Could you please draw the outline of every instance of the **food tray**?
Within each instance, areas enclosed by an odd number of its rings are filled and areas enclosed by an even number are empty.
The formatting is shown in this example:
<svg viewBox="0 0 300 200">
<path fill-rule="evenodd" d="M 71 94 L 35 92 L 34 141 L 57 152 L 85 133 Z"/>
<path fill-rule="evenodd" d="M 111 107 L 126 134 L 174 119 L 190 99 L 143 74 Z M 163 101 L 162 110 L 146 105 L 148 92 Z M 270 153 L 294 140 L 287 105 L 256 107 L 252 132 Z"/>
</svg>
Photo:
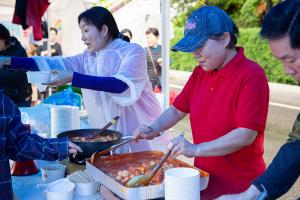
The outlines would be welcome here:
<svg viewBox="0 0 300 200">
<path fill-rule="evenodd" d="M 124 186 L 108 175 L 96 167 L 95 165 L 104 165 L 107 160 L 111 161 L 115 160 L 119 162 L 123 159 L 125 163 L 127 159 L 131 159 L 136 158 L 134 159 L 142 158 L 150 155 L 159 158 L 163 157 L 163 152 L 157 151 L 147 151 L 143 152 L 138 152 L 126 154 L 114 155 L 98 158 L 95 161 L 93 165 L 89 159 L 86 163 L 86 167 L 88 174 L 105 186 L 114 193 L 120 197 L 124 199 L 136 200 L 145 199 L 151 199 L 164 197 L 164 185 L 163 183 L 155 185 L 150 185 L 142 187 L 134 188 L 129 188 Z M 200 180 L 200 189 L 203 190 L 207 187 L 209 179 L 209 174 L 204 171 L 194 167 L 182 161 L 176 159 L 175 161 L 181 164 L 185 167 L 190 167 L 199 170 L 201 175 Z"/>
</svg>

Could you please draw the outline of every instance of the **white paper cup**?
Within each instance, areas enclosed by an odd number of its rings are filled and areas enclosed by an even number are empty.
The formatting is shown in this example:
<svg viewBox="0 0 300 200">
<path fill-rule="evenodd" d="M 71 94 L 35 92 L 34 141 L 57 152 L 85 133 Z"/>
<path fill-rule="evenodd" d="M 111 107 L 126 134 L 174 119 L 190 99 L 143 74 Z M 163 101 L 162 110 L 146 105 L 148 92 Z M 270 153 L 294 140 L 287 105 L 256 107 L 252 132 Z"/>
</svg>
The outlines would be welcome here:
<svg viewBox="0 0 300 200">
<path fill-rule="evenodd" d="M 50 182 L 63 178 L 64 178 L 65 174 L 66 166 L 61 164 L 50 164 L 41 168 L 42 173 L 42 177 L 43 181 Z"/>
<path fill-rule="evenodd" d="M 45 190 L 46 198 L 48 200 L 72 200 L 73 198 L 73 193 L 75 185 L 75 184 L 71 182 L 66 179 L 59 179 L 49 184 L 48 186 Z"/>
<path fill-rule="evenodd" d="M 200 198 L 200 175 L 198 170 L 191 168 L 172 168 L 165 171 L 165 177 L 164 181 L 165 187 L 165 199 L 168 200 L 183 200 L 181 199 L 190 200 L 199 200 Z"/>
</svg>

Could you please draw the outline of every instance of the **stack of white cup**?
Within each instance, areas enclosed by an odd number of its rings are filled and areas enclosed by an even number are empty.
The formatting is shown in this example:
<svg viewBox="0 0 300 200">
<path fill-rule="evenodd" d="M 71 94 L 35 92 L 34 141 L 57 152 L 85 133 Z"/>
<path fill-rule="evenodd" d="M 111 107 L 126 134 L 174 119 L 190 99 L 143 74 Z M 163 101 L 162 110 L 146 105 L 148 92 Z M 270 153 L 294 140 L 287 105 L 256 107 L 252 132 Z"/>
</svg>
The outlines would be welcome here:
<svg viewBox="0 0 300 200">
<path fill-rule="evenodd" d="M 199 200 L 200 198 L 200 175 L 198 170 L 190 168 L 172 168 L 165 171 L 165 180 L 164 178 L 165 186 L 165 200 Z"/>
<path fill-rule="evenodd" d="M 66 131 L 80 128 L 80 123 L 79 108 L 75 106 L 57 105 L 53 106 L 51 106 L 51 137 L 54 138 L 60 133 Z"/>
</svg>

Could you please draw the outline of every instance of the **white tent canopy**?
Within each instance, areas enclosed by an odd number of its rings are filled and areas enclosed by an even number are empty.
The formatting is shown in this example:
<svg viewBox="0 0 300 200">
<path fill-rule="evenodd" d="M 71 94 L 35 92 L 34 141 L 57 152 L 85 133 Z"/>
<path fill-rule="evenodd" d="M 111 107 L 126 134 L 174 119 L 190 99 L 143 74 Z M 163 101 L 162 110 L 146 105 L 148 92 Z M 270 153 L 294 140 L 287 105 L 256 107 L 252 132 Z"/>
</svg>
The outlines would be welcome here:
<svg viewBox="0 0 300 200">
<path fill-rule="evenodd" d="M 131 29 L 133 33 L 133 38 L 132 42 L 140 43 L 142 46 L 146 46 L 145 37 L 145 32 L 148 27 L 156 27 L 159 29 L 162 46 L 163 68 L 162 73 L 162 86 L 164 97 L 164 108 L 168 108 L 169 94 L 168 82 L 169 60 L 169 41 L 173 34 L 172 28 L 169 13 L 169 0 L 133 0 L 114 13 L 114 16 L 120 29 L 127 28 Z M 83 43 L 80 39 L 81 35 L 79 28 L 78 29 L 77 16 L 83 11 L 92 6 L 92 3 L 86 0 L 51 0 L 51 3 L 47 11 L 47 16 L 48 26 L 52 26 L 59 20 L 61 20 L 61 28 L 60 34 L 63 52 L 67 56 L 74 55 L 82 52 L 85 47 Z M 10 8 L 14 8 L 15 1 L 7 0 L 0 0 L 0 6 L 3 11 L 6 10 L 10 12 L 4 16 L 13 16 L 13 10 Z M 7 22 L 12 20 L 6 19 Z M 2 14 L 3 17 L 5 13 Z"/>
</svg>

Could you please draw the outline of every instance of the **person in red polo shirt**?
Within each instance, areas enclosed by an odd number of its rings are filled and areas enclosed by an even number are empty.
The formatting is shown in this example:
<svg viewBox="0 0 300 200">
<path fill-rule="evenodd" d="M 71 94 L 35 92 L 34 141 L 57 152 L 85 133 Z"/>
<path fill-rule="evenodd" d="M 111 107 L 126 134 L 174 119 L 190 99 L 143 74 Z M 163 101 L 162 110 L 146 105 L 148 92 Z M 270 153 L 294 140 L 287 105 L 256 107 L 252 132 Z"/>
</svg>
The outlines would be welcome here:
<svg viewBox="0 0 300 200">
<path fill-rule="evenodd" d="M 269 98 L 269 89 L 267 79 L 263 70 L 257 63 L 246 58 L 243 48 L 235 47 L 237 41 L 238 29 L 229 16 L 222 10 L 213 6 L 204 6 L 190 14 L 184 30 L 184 36 L 172 49 L 176 51 L 191 52 L 199 62 L 199 66 L 196 67 L 184 88 L 175 101 L 156 121 L 148 126 L 143 125 L 137 129 L 134 135 L 136 139 L 146 138 L 151 139 L 159 135 L 159 133 L 171 127 L 183 118 L 189 113 L 194 145 L 182 137 L 177 137 L 171 141 L 173 148 L 170 156 L 174 158 L 181 154 L 190 157 L 195 157 L 194 165 L 210 173 L 209 187 L 201 193 L 201 200 L 213 199 L 223 194 L 236 193 L 243 191 L 250 186 L 252 180 L 262 174 L 266 167 L 263 157 L 264 149 L 263 145 Z M 151 133 L 145 133 L 152 129 Z"/>
</svg>

